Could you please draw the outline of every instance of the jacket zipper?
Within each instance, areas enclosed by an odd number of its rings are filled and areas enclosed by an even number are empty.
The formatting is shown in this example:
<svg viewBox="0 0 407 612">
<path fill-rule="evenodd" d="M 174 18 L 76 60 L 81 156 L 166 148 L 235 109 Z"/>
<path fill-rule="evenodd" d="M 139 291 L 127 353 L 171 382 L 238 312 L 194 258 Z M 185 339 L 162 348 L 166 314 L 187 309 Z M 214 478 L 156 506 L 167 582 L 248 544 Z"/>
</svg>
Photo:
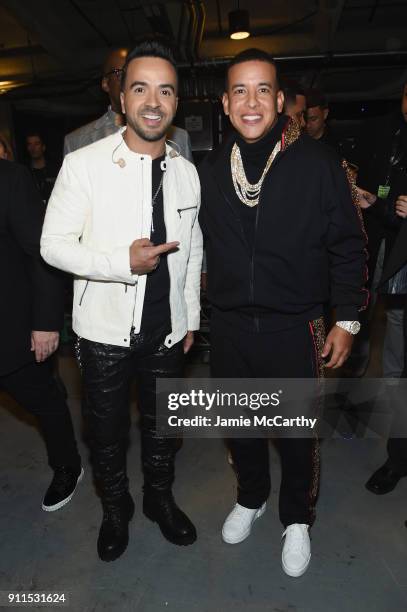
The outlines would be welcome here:
<svg viewBox="0 0 407 612">
<path fill-rule="evenodd" d="M 169 175 L 164 176 L 163 183 L 163 211 L 164 223 L 166 235 L 166 241 L 168 241 L 168 202 L 166 199 L 164 196 L 164 186 L 167 190 L 168 179 L 169 181 Z M 169 303 L 170 309 L 171 331 L 171 335 L 174 328 L 174 317 L 173 310 L 171 307 L 171 290 L 173 281 L 172 280 L 171 270 L 172 266 L 172 261 L 171 257 L 167 257 L 167 262 L 169 281 Z M 181 219 L 181 211 L 184 209 L 176 209 Z M 198 208 L 196 206 L 190 208 Z"/>
<path fill-rule="evenodd" d="M 133 305 L 131 323 L 129 333 L 130 336 L 133 328 L 134 330 L 135 328 L 134 320 L 136 307 L 138 290 L 138 278 L 137 281 L 135 285 L 135 291 Z M 141 231 L 143 231 L 143 209 L 144 201 L 142 202 L 141 213 Z M 144 167 L 142 170 L 142 186 L 141 193 L 144 194 Z M 164 206 L 164 195 L 163 196 L 163 208 Z M 164 194 L 164 190 L 163 189 L 163 194 Z M 163 182 L 163 186 L 164 188 L 164 184 Z M 143 312 L 143 307 L 142 310 Z"/>
<path fill-rule="evenodd" d="M 255 224 L 254 241 L 253 248 L 251 254 L 251 267 L 250 290 L 249 295 L 251 303 L 254 305 L 254 262 L 256 238 L 258 223 L 260 200 L 260 193 L 256 213 Z M 236 214 L 232 204 L 223 190 L 217 180 L 217 185 L 219 190 L 222 194 L 227 203 L 231 209 L 233 213 L 235 218 L 238 220 L 240 228 L 244 241 L 248 247 L 250 246 L 247 241 L 245 236 L 240 218 Z M 268 176 L 272 172 L 275 166 L 280 160 L 283 155 L 287 152 L 287 147 L 279 152 L 274 161 L 269 171 Z M 256 331 L 259 331 L 259 319 L 256 315 L 254 318 L 254 324 Z"/>
<path fill-rule="evenodd" d="M 254 304 L 254 261 L 256 241 L 256 237 L 258 225 L 259 210 L 260 206 L 261 196 L 260 192 L 258 203 L 256 208 L 255 225 L 254 238 L 252 251 L 251 258 L 251 282 L 250 280 L 251 288 L 251 299 L 253 306 Z M 254 323 L 255 331 L 258 332 L 260 331 L 259 318 L 258 316 L 254 315 Z"/>
<path fill-rule="evenodd" d="M 177 209 L 179 216 L 181 220 L 181 212 L 182 212 L 193 209 L 197 209 L 197 206 L 189 206 L 191 207 L 181 208 Z"/>
<path fill-rule="evenodd" d="M 83 305 L 82 304 L 83 299 L 86 291 L 88 287 L 89 281 L 88 279 L 87 281 L 85 287 L 82 294 L 79 302 L 79 306 Z"/>
<path fill-rule="evenodd" d="M 218 183 L 218 188 L 231 210 L 235 219 L 236 219 L 239 224 L 240 229 L 242 236 L 242 238 L 245 243 L 248 250 L 249 250 L 249 245 L 243 230 L 243 225 L 242 227 L 241 219 L 237 216 L 234 208 L 226 194 L 220 186 Z"/>
<path fill-rule="evenodd" d="M 255 224 L 254 241 L 253 248 L 251 251 L 251 275 L 249 283 L 249 298 L 252 304 L 254 304 L 254 264 L 255 244 L 255 240 L 257 231 L 260 201 L 260 195 L 259 198 L 259 202 L 257 206 L 256 213 Z M 239 224 L 239 225 L 243 239 L 249 251 L 250 246 L 246 239 L 240 217 L 237 216 L 233 207 L 233 206 L 225 193 L 218 183 L 219 189 L 232 211 Z M 256 316 L 254 316 L 254 325 L 257 332 L 259 331 L 259 318 Z"/>
<path fill-rule="evenodd" d="M 218 183 L 218 188 L 231 210 L 235 219 L 238 221 L 239 226 L 243 241 L 247 248 L 248 252 L 250 252 L 250 246 L 245 235 L 240 217 L 236 213 L 234 208 L 226 194 Z M 249 300 L 253 292 L 252 286 L 252 279 L 250 279 L 249 286 Z M 253 266 L 253 261 L 252 264 Z"/>
<path fill-rule="evenodd" d="M 259 195 L 259 200 L 256 209 L 255 226 L 253 247 L 252 251 L 251 260 L 251 301 L 254 306 L 254 259 L 255 255 L 256 239 L 258 224 L 260 206 L 262 191 Z M 273 163 L 268 173 L 268 177 L 265 177 L 265 182 L 272 172 L 275 167 L 276 163 L 280 160 L 282 155 L 286 152 L 286 148 L 278 154 Z M 254 325 L 256 332 L 260 332 L 259 320 L 259 316 L 254 316 Z"/>
</svg>

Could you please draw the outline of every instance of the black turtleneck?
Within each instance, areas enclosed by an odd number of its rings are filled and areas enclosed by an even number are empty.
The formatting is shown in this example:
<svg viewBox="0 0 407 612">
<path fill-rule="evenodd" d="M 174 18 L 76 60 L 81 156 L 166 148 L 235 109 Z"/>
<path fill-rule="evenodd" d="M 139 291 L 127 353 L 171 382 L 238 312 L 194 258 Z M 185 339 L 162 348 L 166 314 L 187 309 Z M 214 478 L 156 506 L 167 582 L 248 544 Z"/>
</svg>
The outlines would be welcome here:
<svg viewBox="0 0 407 612">
<path fill-rule="evenodd" d="M 276 144 L 281 138 L 283 130 L 287 122 L 287 117 L 283 115 L 278 118 L 274 127 L 260 140 L 254 143 L 247 143 L 240 135 L 235 139 L 239 147 L 244 168 L 247 179 L 252 184 L 257 183 L 260 179 L 268 159 Z M 264 205 L 261 198 L 263 192 L 260 192 L 259 204 L 253 207 L 249 207 L 240 200 L 237 194 L 233 201 L 238 214 L 241 220 L 246 239 L 251 249 L 254 244 L 255 233 L 256 211 L 258 207 Z"/>
</svg>

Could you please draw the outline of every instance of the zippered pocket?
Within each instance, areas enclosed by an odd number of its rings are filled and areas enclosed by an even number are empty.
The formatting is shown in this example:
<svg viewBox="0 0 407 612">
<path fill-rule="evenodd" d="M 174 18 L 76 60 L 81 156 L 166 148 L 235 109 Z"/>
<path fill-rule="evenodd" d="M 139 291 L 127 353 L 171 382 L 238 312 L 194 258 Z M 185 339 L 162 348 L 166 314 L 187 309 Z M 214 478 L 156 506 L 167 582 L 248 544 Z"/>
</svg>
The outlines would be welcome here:
<svg viewBox="0 0 407 612">
<path fill-rule="evenodd" d="M 86 283 L 85 287 L 83 291 L 79 302 L 79 306 L 83 305 L 82 304 L 83 299 L 87 289 L 88 288 L 89 280 L 87 280 Z"/>
<path fill-rule="evenodd" d="M 182 214 L 181 213 L 186 211 L 189 210 L 197 209 L 197 205 L 193 206 L 191 206 L 183 208 L 176 209 L 179 215 L 180 219 L 182 218 Z"/>
</svg>

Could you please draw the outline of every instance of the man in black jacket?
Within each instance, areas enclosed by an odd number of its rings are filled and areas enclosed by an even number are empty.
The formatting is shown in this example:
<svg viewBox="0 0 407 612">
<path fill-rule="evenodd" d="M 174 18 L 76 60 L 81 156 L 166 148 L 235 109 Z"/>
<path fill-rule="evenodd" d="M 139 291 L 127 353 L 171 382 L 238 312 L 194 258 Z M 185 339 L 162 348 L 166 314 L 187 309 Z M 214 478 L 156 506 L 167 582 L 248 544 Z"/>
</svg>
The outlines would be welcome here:
<svg viewBox="0 0 407 612">
<path fill-rule="evenodd" d="M 374 194 L 381 200 L 395 201 L 397 197 L 407 192 L 407 81 L 402 88 L 400 108 L 393 113 L 367 121 L 363 126 L 352 159 L 359 167 L 358 178 L 358 186 Z M 399 378 L 403 368 L 403 298 L 389 287 L 380 287 L 380 293 L 386 293 L 386 332 L 384 341 L 382 365 L 384 378 Z M 397 235 L 400 226 L 383 213 L 383 208 L 379 203 L 363 211 L 364 222 L 368 238 L 368 266 L 370 285 L 375 277 L 380 278 L 382 264 L 379 255 L 381 246 L 384 241 L 384 267 Z M 369 311 L 364 315 L 364 332 L 359 338 L 351 359 L 352 363 L 350 369 L 359 375 L 366 369 L 369 359 L 369 335 L 376 287 L 373 286 Z"/>
<path fill-rule="evenodd" d="M 327 119 L 329 112 L 329 108 L 327 99 L 323 92 L 315 88 L 309 89 L 306 93 L 306 130 L 309 136 L 331 148 L 341 157 L 340 147 L 340 143 L 327 124 Z"/>
<path fill-rule="evenodd" d="M 226 89 L 223 99 L 224 109 L 236 131 L 204 161 L 200 171 L 202 198 L 200 221 L 206 241 L 208 276 L 208 297 L 212 305 L 211 334 L 211 364 L 213 376 L 223 378 L 316 378 L 322 374 L 326 357 L 326 367 L 339 368 L 350 353 L 353 335 L 358 329 L 358 310 L 366 305 L 364 237 L 345 173 L 335 154 L 301 133 L 297 123 L 279 114 L 283 106 L 283 94 L 279 89 L 274 62 L 268 54 L 253 48 L 236 56 L 228 67 Z M 300 576 L 307 570 L 311 554 L 308 530 L 313 521 L 318 484 L 318 452 L 315 438 L 279 438 L 279 447 L 282 464 L 282 480 L 280 492 L 280 518 L 286 529 L 282 557 L 283 569 L 289 576 Z M 253 522 L 263 514 L 270 489 L 267 439 L 230 439 L 229 444 L 238 479 L 238 502 L 224 523 L 222 534 L 225 543 L 239 543 L 249 535 Z M 337 322 L 324 340 L 323 306 L 328 300 L 336 310 Z"/>
<path fill-rule="evenodd" d="M 49 358 L 57 348 L 59 340 L 59 330 L 63 323 L 63 310 L 64 288 L 59 272 L 47 266 L 40 257 L 40 240 L 44 211 L 40 198 L 27 169 L 13 162 L 0 159 L 0 189 L 2 196 L 0 202 L 0 273 L 2 280 L 2 298 L 0 302 L 0 321 L 2 341 L 0 345 L 0 387 L 14 397 L 19 404 L 36 416 L 45 441 L 50 466 L 54 471 L 54 477 L 45 495 L 42 506 L 45 511 L 54 511 L 69 502 L 83 473 L 74 435 L 71 417 L 66 403 L 54 380 Z"/>
<path fill-rule="evenodd" d="M 359 189 L 359 205 L 366 210 L 373 209 L 379 217 L 384 219 L 395 216 L 399 219 L 399 230 L 391 250 L 385 260 L 383 272 L 379 284 L 379 291 L 386 285 L 392 287 L 392 293 L 397 295 L 403 307 L 402 315 L 403 341 L 402 371 L 400 376 L 405 379 L 407 375 L 407 251 L 407 195 L 399 195 L 394 202 L 390 194 L 387 199 L 379 199 L 372 193 Z M 391 433 L 387 445 L 387 460 L 381 467 L 376 470 L 366 483 L 366 488 L 373 493 L 381 495 L 391 492 L 396 486 L 401 478 L 407 476 L 407 440 L 405 436 L 406 431 L 407 415 L 405 408 L 405 398 L 401 398 L 405 387 L 391 385 L 386 388 L 393 414 Z"/>
<path fill-rule="evenodd" d="M 387 445 L 388 458 L 384 465 L 375 472 L 366 484 L 367 488 L 375 494 L 384 494 L 393 490 L 401 478 L 407 476 L 407 447 L 406 428 L 407 422 L 406 397 L 398 397 L 394 406 L 395 412 L 390 436 Z M 404 219 L 396 240 L 384 268 L 380 284 L 386 283 L 402 269 L 407 267 L 407 223 L 406 218 L 407 196 L 400 196 L 399 201 L 399 211 L 404 204 L 404 212 L 399 212 L 400 216 Z M 403 324 L 404 346 L 404 368 L 401 375 L 403 379 L 407 377 L 407 294 L 405 291 L 403 295 L 404 305 L 404 319 Z M 405 390 L 405 386 L 401 389 Z"/>
</svg>

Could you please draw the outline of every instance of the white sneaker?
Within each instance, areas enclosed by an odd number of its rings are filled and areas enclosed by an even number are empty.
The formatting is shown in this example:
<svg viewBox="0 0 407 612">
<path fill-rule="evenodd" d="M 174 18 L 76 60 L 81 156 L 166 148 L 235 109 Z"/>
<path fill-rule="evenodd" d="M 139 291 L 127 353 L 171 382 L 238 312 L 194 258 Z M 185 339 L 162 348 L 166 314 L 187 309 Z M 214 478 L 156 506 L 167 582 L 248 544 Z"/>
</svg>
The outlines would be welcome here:
<svg viewBox="0 0 407 612">
<path fill-rule="evenodd" d="M 266 509 L 266 501 L 259 509 L 249 509 L 236 503 L 233 509 L 225 520 L 222 530 L 222 537 L 223 541 L 229 544 L 236 544 L 241 542 L 247 538 L 250 535 L 252 526 L 255 520 L 262 516 Z"/>
<path fill-rule="evenodd" d="M 285 539 L 282 554 L 282 566 L 285 573 L 292 577 L 299 577 L 304 574 L 308 567 L 311 557 L 311 548 L 309 534 L 309 525 L 305 524 L 297 524 L 296 523 L 288 526 L 282 535 Z"/>
</svg>

